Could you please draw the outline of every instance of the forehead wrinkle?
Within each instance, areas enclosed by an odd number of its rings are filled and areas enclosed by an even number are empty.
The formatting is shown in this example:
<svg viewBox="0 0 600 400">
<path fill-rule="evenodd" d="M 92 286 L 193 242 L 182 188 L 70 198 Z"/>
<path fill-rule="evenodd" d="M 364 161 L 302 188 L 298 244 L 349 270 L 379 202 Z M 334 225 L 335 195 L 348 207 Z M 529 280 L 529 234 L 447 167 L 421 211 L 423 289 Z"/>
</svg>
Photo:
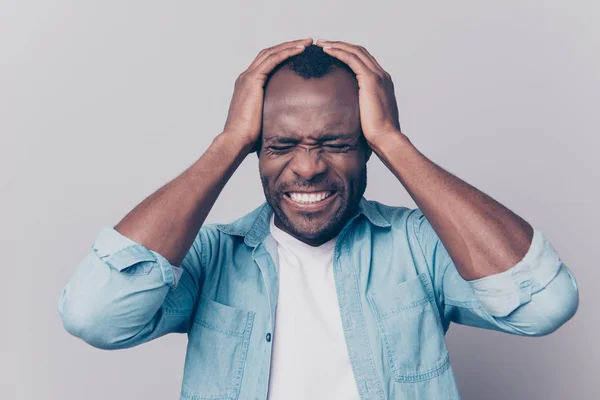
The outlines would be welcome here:
<svg viewBox="0 0 600 400">
<path fill-rule="evenodd" d="M 335 122 L 327 122 L 317 121 L 317 125 L 308 127 L 301 123 L 291 123 L 289 124 L 277 122 L 273 123 L 269 130 L 275 134 L 263 137 L 264 142 L 270 142 L 275 140 L 278 138 L 286 138 L 295 139 L 300 142 L 304 140 L 315 141 L 322 141 L 324 137 L 331 135 L 342 134 L 350 136 L 354 134 L 355 129 L 343 123 Z M 292 118 L 294 120 L 298 119 Z"/>
<path fill-rule="evenodd" d="M 271 92 L 266 98 L 263 113 L 263 140 L 268 141 L 270 137 L 280 136 L 294 138 L 300 140 L 319 140 L 321 136 L 334 133 L 353 133 L 360 129 L 359 109 L 357 96 L 341 95 L 342 93 L 334 88 L 330 90 L 308 90 L 306 86 L 299 88 L 293 85 Z"/>
<path fill-rule="evenodd" d="M 266 138 L 264 140 L 265 143 L 279 142 L 280 143 L 292 144 L 303 141 L 301 139 L 310 139 L 318 143 L 337 140 L 344 141 L 349 141 L 354 142 L 358 139 L 358 135 L 348 132 L 340 132 L 331 131 L 319 136 L 314 136 L 310 135 L 301 137 L 295 136 L 297 135 L 291 136 L 278 135 Z"/>
</svg>

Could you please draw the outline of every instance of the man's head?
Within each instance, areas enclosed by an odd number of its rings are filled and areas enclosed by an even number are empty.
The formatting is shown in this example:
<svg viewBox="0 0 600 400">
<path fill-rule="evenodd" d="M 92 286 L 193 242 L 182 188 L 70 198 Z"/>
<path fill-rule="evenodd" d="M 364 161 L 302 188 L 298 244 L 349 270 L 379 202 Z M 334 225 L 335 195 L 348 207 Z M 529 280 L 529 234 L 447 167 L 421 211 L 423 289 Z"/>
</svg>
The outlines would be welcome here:
<svg viewBox="0 0 600 400">
<path fill-rule="evenodd" d="M 275 213 L 275 223 L 280 228 L 308 244 L 319 245 L 335 236 L 354 213 L 366 189 L 366 164 L 372 152 L 364 138 L 361 128 L 358 97 L 358 86 L 355 75 L 347 65 L 327 54 L 319 46 L 311 45 L 298 55 L 289 58 L 275 68 L 268 78 L 265 93 L 261 139 L 257 147 L 260 174 L 265 196 Z M 298 204 L 312 200 L 314 204 Z M 327 197 L 319 202 L 322 193 Z"/>
</svg>

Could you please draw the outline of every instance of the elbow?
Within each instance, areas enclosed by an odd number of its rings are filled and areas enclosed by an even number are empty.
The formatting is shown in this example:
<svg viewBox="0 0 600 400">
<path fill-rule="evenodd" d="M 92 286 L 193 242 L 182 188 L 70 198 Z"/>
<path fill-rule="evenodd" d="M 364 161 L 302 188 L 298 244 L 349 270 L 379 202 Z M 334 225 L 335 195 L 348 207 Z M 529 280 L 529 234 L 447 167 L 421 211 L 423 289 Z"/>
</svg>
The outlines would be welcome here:
<svg viewBox="0 0 600 400">
<path fill-rule="evenodd" d="M 578 296 L 575 292 L 570 298 L 566 299 L 567 303 L 557 311 L 544 316 L 544 318 L 537 323 L 531 336 L 545 336 L 555 332 L 574 316 L 578 308 Z"/>
<path fill-rule="evenodd" d="M 84 310 L 77 306 L 76 302 L 71 301 L 66 294 L 66 290 L 63 290 L 58 307 L 58 312 L 64 329 L 70 334 L 81 339 L 85 342 L 94 347 L 99 349 L 110 350 L 120 348 L 116 339 L 111 333 L 106 324 L 102 323 L 103 318 L 92 310 Z"/>
<path fill-rule="evenodd" d="M 97 348 L 109 350 L 131 347 L 140 342 L 147 331 L 152 329 L 151 321 L 170 289 L 163 279 L 163 271 L 159 268 L 155 268 L 158 264 L 151 261 L 155 258 L 148 250 L 138 247 L 135 249 L 127 248 L 121 252 L 112 255 L 113 259 L 110 265 L 99 257 L 95 251 L 91 251 L 62 291 L 58 303 L 58 312 L 65 330 L 72 335 Z"/>
<path fill-rule="evenodd" d="M 107 335 L 102 332 L 102 330 L 87 317 L 83 316 L 75 316 L 72 314 L 67 315 L 61 315 L 63 326 L 68 333 L 83 340 L 83 341 L 96 348 L 108 350 L 120 348 Z"/>
<path fill-rule="evenodd" d="M 579 305 L 579 293 L 578 286 L 573 276 L 567 267 L 563 266 L 562 270 L 547 288 L 533 296 L 539 296 L 534 300 L 544 307 L 539 307 L 536 320 L 529 334 L 531 336 L 543 336 L 548 335 L 556 331 L 573 317 L 577 312 Z"/>
</svg>

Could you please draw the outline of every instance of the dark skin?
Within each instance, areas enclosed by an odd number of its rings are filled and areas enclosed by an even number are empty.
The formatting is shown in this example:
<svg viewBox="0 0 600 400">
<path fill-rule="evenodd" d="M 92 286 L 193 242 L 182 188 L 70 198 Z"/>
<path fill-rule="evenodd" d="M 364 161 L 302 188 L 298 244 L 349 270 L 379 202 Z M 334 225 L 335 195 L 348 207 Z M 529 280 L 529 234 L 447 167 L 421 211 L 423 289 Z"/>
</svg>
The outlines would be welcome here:
<svg viewBox="0 0 600 400">
<path fill-rule="evenodd" d="M 302 80 L 283 70 L 278 71 L 267 86 L 267 99 L 263 90 L 267 77 L 276 65 L 313 43 L 311 37 L 283 43 L 261 50 L 249 67 L 238 76 L 224 129 L 200 158 L 178 177 L 152 194 L 129 213 L 114 227 L 122 234 L 165 256 L 174 265 L 179 265 L 187 252 L 223 187 L 246 156 L 252 152 L 261 134 L 261 126 L 264 121 L 263 135 L 267 138 L 279 134 L 296 135 L 303 140 L 289 155 L 276 155 L 268 153 L 269 143 L 264 143 L 259 162 L 265 193 L 277 216 L 277 226 L 309 244 L 317 245 L 335 234 L 351 214 L 364 190 L 366 173 L 367 148 L 361 153 L 353 149 L 341 154 L 325 149 L 325 143 L 316 144 L 316 139 L 330 130 L 339 131 L 343 128 L 358 137 L 357 120 L 368 146 L 398 179 L 430 222 L 455 264 L 460 275 L 468 281 L 507 271 L 525 255 L 532 241 L 533 227 L 525 220 L 489 196 L 435 164 L 419 151 L 400 129 L 394 86 L 390 76 L 364 47 L 340 41 L 317 41 L 324 51 L 348 65 L 357 77 L 360 115 L 356 117 L 356 84 L 349 74 L 344 78 L 336 71 L 320 79 Z M 299 213 L 286 206 L 283 191 L 310 187 L 338 189 L 338 196 L 322 214 Z M 331 98 L 345 101 L 344 105 L 322 104 L 323 99 Z M 332 85 L 334 79 L 347 79 L 343 85 Z M 351 118 L 343 113 L 351 109 Z M 263 99 L 267 109 L 263 111 Z"/>
<path fill-rule="evenodd" d="M 371 153 L 362 136 L 358 98 L 358 86 L 355 77 L 346 70 L 335 68 L 328 74 L 320 78 L 305 79 L 284 67 L 272 76 L 266 89 L 263 116 L 262 145 L 259 157 L 259 170 L 266 199 L 274 210 L 276 226 L 300 240 L 312 246 L 319 246 L 336 236 L 350 217 L 355 213 L 366 188 L 366 163 Z M 290 191 L 334 191 L 331 201 L 325 209 L 312 211 L 297 209 L 286 196 Z"/>
</svg>

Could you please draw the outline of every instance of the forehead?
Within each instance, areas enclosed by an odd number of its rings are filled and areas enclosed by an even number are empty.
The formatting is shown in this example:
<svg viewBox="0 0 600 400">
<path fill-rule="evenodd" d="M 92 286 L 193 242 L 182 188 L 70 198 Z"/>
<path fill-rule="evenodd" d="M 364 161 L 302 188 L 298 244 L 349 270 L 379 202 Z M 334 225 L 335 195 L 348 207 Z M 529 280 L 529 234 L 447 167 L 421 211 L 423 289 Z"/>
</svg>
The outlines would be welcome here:
<svg viewBox="0 0 600 400">
<path fill-rule="evenodd" d="M 267 139 L 272 136 L 285 136 L 301 138 L 313 137 L 317 138 L 324 135 L 334 133 L 350 133 L 359 135 L 360 129 L 358 98 L 358 88 L 355 78 L 345 70 L 335 69 L 325 76 L 318 78 L 305 79 L 290 70 L 283 68 L 272 76 L 266 88 L 263 112 L 263 139 Z"/>
</svg>

